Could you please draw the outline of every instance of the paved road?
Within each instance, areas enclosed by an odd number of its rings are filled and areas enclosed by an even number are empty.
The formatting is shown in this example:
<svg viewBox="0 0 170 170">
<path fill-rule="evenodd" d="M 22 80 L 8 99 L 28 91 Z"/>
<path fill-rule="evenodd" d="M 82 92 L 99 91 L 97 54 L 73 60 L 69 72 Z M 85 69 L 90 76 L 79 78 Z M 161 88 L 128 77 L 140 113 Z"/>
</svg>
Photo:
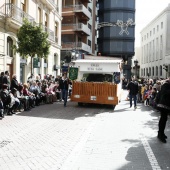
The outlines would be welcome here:
<svg viewBox="0 0 170 170">
<path fill-rule="evenodd" d="M 2 120 L 0 120 L 0 170 L 77 170 L 161 170 L 170 170 L 170 123 L 168 122 L 166 133 L 169 137 L 166 144 L 161 143 L 156 137 L 157 133 L 157 126 L 159 118 L 159 113 L 154 111 L 150 107 L 146 107 L 141 104 L 139 104 L 135 112 L 133 108 L 129 108 L 129 102 L 122 100 L 122 102 L 116 107 L 114 111 L 110 108 L 99 106 L 88 106 L 78 107 L 76 103 L 68 102 L 67 107 L 63 107 L 63 103 L 56 103 L 37 107 L 29 112 L 25 112 L 11 116 L 7 116 Z M 126 91 L 124 91 L 124 99 L 126 95 Z"/>
</svg>

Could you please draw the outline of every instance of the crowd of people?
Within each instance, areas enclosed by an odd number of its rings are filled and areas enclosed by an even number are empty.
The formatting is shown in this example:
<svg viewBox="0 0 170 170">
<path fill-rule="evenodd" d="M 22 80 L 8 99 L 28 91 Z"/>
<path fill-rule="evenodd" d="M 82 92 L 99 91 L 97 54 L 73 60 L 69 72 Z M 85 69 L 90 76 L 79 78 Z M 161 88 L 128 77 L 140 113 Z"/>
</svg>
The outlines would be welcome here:
<svg viewBox="0 0 170 170">
<path fill-rule="evenodd" d="M 135 78 L 132 78 L 134 82 L 134 79 L 136 84 L 137 82 L 137 89 L 132 89 L 136 91 L 133 93 L 137 95 L 135 95 L 136 99 L 136 102 L 139 103 L 144 103 L 144 106 L 150 106 L 156 109 L 157 105 L 156 107 L 156 97 L 158 93 L 161 89 L 161 85 L 163 84 L 165 80 L 163 79 L 155 80 L 157 79 L 152 80 L 154 79 L 140 79 L 136 80 Z M 123 84 L 123 88 L 126 89 L 130 88 L 128 87 L 131 83 L 132 82 L 127 82 Z M 126 99 L 126 100 L 130 100 L 130 95 L 129 93 Z"/>
<path fill-rule="evenodd" d="M 166 143 L 167 136 L 165 134 L 165 130 L 166 124 L 168 117 L 169 112 L 170 114 L 170 77 L 167 79 L 156 80 L 148 79 L 149 80 L 142 79 L 142 81 L 135 80 L 134 76 L 131 81 L 132 82 L 127 83 L 126 87 L 129 92 L 128 97 L 127 95 L 127 100 L 130 100 L 130 107 L 132 107 L 132 99 L 134 102 L 134 109 L 138 108 L 137 107 L 137 103 L 144 103 L 145 106 L 150 106 L 160 112 L 160 119 L 158 125 L 158 134 L 157 136 L 160 141 L 164 143 Z"/>
<path fill-rule="evenodd" d="M 65 73 L 61 76 L 54 77 L 54 76 L 47 74 L 42 80 L 41 75 L 38 75 L 34 76 L 33 74 L 29 77 L 28 78 L 27 82 L 23 84 L 18 82 L 16 74 L 12 74 L 12 78 L 10 81 L 10 76 L 8 71 L 4 71 L 6 72 L 1 72 L 0 79 L 0 117 L 4 119 L 4 115 L 12 115 L 16 113 L 16 112 L 27 111 L 41 104 L 52 104 L 53 102 L 60 101 L 58 102 L 64 101 L 64 107 L 66 107 L 67 101 L 68 96 L 71 94 L 71 81 L 67 78 L 67 74 Z"/>
</svg>

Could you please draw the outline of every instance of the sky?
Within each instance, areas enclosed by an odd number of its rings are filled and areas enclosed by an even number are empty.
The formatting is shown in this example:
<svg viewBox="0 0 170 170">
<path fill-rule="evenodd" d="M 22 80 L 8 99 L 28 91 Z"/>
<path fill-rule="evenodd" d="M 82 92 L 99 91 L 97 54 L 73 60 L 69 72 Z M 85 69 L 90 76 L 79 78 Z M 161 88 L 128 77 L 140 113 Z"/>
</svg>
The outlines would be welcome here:
<svg viewBox="0 0 170 170">
<path fill-rule="evenodd" d="M 139 47 L 140 45 L 140 33 L 143 28 L 149 23 L 159 14 L 170 4 L 170 0 L 136 0 L 136 8 L 135 25 L 135 47 Z"/>
</svg>

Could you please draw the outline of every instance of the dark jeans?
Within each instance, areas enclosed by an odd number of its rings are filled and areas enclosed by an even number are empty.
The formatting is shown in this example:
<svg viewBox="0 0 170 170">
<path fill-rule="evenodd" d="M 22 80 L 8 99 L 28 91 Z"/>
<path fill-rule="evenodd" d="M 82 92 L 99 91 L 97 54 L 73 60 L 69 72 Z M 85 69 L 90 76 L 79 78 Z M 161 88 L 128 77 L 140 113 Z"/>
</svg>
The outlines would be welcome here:
<svg viewBox="0 0 170 170">
<path fill-rule="evenodd" d="M 168 118 L 168 114 L 170 111 L 169 111 L 166 109 L 161 109 L 161 115 L 158 126 L 159 126 L 159 132 L 158 130 L 159 135 L 163 135 L 164 134 L 165 126 L 166 128 L 166 123 Z"/>
<path fill-rule="evenodd" d="M 68 90 L 64 89 L 62 89 L 62 98 L 64 101 L 64 106 L 66 106 L 68 94 Z"/>
<path fill-rule="evenodd" d="M 134 99 L 134 107 L 136 107 L 136 102 L 137 98 L 136 95 L 129 94 L 131 95 L 129 95 L 130 97 L 130 108 L 132 105 L 132 99 Z"/>
</svg>

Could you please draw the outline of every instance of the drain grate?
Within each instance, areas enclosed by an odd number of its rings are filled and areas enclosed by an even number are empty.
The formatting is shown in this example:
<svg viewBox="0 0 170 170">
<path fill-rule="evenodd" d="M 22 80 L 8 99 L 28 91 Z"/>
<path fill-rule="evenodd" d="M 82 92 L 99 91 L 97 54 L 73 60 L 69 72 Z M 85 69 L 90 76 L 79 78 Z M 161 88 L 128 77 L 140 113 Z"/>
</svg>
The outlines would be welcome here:
<svg viewBox="0 0 170 170">
<path fill-rule="evenodd" d="M 13 141 L 10 141 L 4 140 L 0 142 L 0 148 L 2 148 L 12 142 Z"/>
</svg>

